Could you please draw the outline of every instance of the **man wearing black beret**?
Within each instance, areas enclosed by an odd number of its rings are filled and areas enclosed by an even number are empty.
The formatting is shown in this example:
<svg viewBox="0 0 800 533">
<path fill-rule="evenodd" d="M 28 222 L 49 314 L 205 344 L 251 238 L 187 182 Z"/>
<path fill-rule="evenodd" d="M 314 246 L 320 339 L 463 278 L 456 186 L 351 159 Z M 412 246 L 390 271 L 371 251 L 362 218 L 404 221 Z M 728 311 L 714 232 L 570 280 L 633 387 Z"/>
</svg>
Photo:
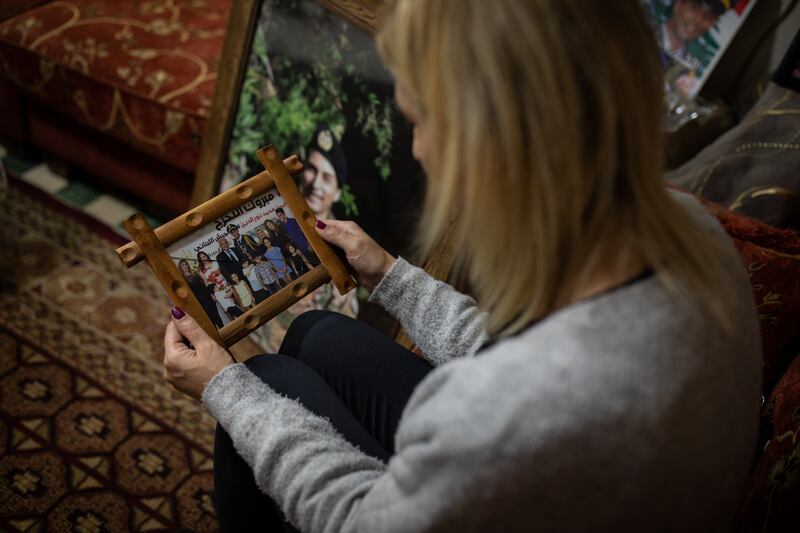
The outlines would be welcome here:
<svg viewBox="0 0 800 533">
<path fill-rule="evenodd" d="M 670 18 L 666 20 L 660 29 L 658 36 L 662 49 L 674 58 L 684 63 L 690 69 L 697 60 L 687 53 L 686 47 L 689 43 L 703 35 L 713 27 L 717 21 L 731 6 L 731 0 L 675 0 Z"/>
<path fill-rule="evenodd" d="M 331 129 L 326 126 L 319 126 L 316 131 L 306 151 L 306 158 L 302 181 L 302 185 L 306 200 L 317 218 L 326 219 L 334 218 L 331 211 L 333 204 L 340 200 L 347 173 L 347 162 L 340 144 Z"/>
</svg>

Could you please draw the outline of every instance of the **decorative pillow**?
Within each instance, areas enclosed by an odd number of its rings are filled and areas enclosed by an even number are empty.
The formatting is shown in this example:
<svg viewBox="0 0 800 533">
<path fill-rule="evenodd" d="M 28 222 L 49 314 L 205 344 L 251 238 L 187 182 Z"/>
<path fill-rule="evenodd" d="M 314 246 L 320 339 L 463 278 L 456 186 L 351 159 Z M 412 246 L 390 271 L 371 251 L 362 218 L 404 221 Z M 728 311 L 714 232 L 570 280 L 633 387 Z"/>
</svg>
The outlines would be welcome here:
<svg viewBox="0 0 800 533">
<path fill-rule="evenodd" d="M 792 230 L 775 228 L 750 218 L 738 215 L 704 200 L 705 207 L 716 216 L 731 237 L 742 256 L 749 274 L 760 320 L 764 362 L 764 396 L 768 397 L 774 385 L 800 350 L 800 234 Z"/>
<path fill-rule="evenodd" d="M 763 422 L 769 438 L 751 476 L 742 513 L 741 532 L 782 532 L 797 531 L 800 526 L 800 357 L 796 357 L 773 391 L 762 411 Z"/>
<path fill-rule="evenodd" d="M 800 350 L 800 234 L 795 231 L 776 228 L 729 211 L 715 204 L 701 199 L 708 211 L 715 215 L 732 238 L 748 269 L 760 319 L 764 362 L 764 379 L 763 393 L 766 400 L 762 409 L 761 434 L 756 465 L 748 484 L 747 492 L 736 531 L 749 532 L 780 532 L 797 531 L 800 520 L 800 361 Z"/>
<path fill-rule="evenodd" d="M 689 162 L 665 176 L 670 184 L 722 205 L 735 212 L 753 217 L 774 226 L 800 229 L 800 94 L 771 83 L 758 102 L 741 122 L 704 149 Z"/>
</svg>

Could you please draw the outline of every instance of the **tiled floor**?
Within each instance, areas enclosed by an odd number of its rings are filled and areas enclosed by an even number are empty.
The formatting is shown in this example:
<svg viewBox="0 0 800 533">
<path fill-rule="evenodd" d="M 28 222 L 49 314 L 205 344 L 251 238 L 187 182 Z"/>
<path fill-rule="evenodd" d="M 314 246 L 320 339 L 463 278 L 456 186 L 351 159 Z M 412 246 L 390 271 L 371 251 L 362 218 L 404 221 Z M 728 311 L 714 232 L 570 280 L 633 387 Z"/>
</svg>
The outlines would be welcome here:
<svg viewBox="0 0 800 533">
<path fill-rule="evenodd" d="M 121 224 L 122 220 L 131 214 L 142 209 L 136 207 L 127 202 L 104 193 L 92 185 L 85 182 L 74 180 L 69 180 L 53 172 L 44 161 L 21 158 L 11 153 L 0 143 L 0 160 L 6 169 L 10 169 L 25 181 L 50 194 L 64 203 L 80 210 L 108 226 L 121 235 L 128 237 Z M 144 216 L 153 228 L 160 226 L 164 222 L 144 211 Z"/>
</svg>

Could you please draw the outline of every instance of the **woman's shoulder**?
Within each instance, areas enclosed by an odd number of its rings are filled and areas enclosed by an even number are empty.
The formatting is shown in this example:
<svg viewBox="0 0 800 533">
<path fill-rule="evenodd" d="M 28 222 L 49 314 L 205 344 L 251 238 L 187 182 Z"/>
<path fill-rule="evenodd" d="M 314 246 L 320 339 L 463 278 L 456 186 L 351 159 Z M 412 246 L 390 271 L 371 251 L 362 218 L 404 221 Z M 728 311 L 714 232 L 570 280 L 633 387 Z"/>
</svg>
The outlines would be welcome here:
<svg viewBox="0 0 800 533">
<path fill-rule="evenodd" d="M 711 318 L 706 318 L 689 302 L 679 301 L 664 287 L 656 274 L 598 297 L 564 308 L 514 337 L 500 341 L 473 357 L 445 364 L 441 370 L 452 379 L 463 382 L 466 389 L 500 397 L 513 404 L 519 400 L 520 391 L 537 397 L 553 395 L 561 397 L 566 407 L 573 397 L 586 408 L 605 402 L 632 402 L 638 393 L 654 402 L 670 403 L 676 394 L 728 394 L 726 387 L 757 388 L 760 377 L 760 336 L 752 301 L 746 294 L 737 312 L 733 332 L 727 333 Z M 700 390 L 682 391 L 683 386 L 704 381 L 709 382 Z"/>
<path fill-rule="evenodd" d="M 434 424 L 439 415 L 451 425 L 460 421 L 481 427 L 481 439 L 526 427 L 520 434 L 520 454 L 530 445 L 529 439 L 541 439 L 537 431 L 548 432 L 554 441 L 579 439 L 599 426 L 635 428 L 641 426 L 671 434 L 670 420 L 686 419 L 686 423 L 700 428 L 697 434 L 683 437 L 712 441 L 714 428 L 741 426 L 745 432 L 752 429 L 748 414 L 756 413 L 760 376 L 759 334 L 747 320 L 742 322 L 737 333 L 726 338 L 712 325 L 699 321 L 672 299 L 654 275 L 606 298 L 574 306 L 553 315 L 515 337 L 501 341 L 473 357 L 453 360 L 435 369 L 418 388 L 407 409 L 419 416 L 418 421 Z M 591 434 L 598 447 L 606 440 L 601 434 Z M 477 414 L 488 408 L 491 414 L 486 421 Z"/>
</svg>

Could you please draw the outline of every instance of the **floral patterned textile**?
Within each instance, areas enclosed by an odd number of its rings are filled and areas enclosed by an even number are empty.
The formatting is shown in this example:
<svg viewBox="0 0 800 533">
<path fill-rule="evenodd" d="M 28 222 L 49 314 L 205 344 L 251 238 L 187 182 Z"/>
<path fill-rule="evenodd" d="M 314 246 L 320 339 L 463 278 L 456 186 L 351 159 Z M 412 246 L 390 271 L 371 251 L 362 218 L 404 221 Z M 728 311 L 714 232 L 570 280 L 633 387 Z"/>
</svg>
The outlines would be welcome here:
<svg viewBox="0 0 800 533">
<path fill-rule="evenodd" d="M 749 273 L 761 325 L 764 366 L 764 396 L 768 397 L 773 388 L 800 350 L 800 234 L 793 230 L 776 228 L 747 217 L 741 216 L 704 200 L 707 209 L 715 215 L 732 238 L 744 261 Z"/>
<path fill-rule="evenodd" d="M 761 323 L 762 342 L 764 353 L 764 382 L 763 395 L 766 400 L 762 409 L 762 433 L 756 465 L 747 487 L 747 494 L 736 531 L 749 532 L 773 532 L 796 531 L 800 513 L 800 384 L 800 302 L 800 235 L 797 231 L 780 229 L 734 213 L 709 202 L 704 202 L 708 210 L 715 215 L 731 236 L 748 269 Z"/>
<path fill-rule="evenodd" d="M 131 2 L 108 0 L 58 0 L 21 13 L 0 23 L 0 68 L 16 85 L 73 120 L 106 133 L 182 170 L 193 172 L 199 155 L 199 147 L 212 99 L 230 2 L 226 0 L 174 0 Z"/>
<path fill-rule="evenodd" d="M 761 456 L 751 477 L 748 493 L 744 508 L 743 531 L 764 532 L 796 531 L 800 520 L 800 358 L 797 357 L 777 385 L 764 407 L 762 415 L 768 439 L 765 445 Z"/>
</svg>

